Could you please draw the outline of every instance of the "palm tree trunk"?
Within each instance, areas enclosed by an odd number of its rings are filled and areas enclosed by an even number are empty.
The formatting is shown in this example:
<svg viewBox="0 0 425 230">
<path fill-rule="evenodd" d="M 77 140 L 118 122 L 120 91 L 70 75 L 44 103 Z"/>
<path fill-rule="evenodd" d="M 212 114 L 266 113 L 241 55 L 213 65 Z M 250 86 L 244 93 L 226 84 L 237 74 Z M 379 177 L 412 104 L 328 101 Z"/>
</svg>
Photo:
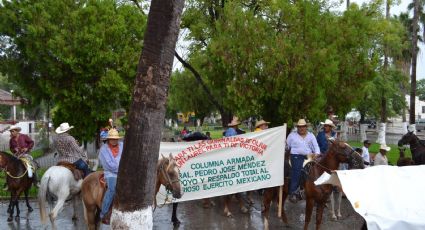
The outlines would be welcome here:
<svg viewBox="0 0 425 230">
<path fill-rule="evenodd" d="M 148 17 L 147 27 L 144 38 L 144 47 L 139 61 L 132 101 L 129 114 L 129 126 L 126 133 L 123 153 L 120 164 L 116 191 L 111 222 L 111 229 L 152 229 L 153 225 L 152 212 L 152 207 L 154 195 L 154 187 L 156 179 L 156 165 L 158 159 L 162 125 L 165 117 L 167 95 L 173 63 L 174 51 L 179 31 L 181 16 L 185 0 L 152 0 Z"/>
<path fill-rule="evenodd" d="M 410 107 L 409 122 L 411 125 L 413 130 L 415 130 L 415 113 L 416 113 L 415 109 L 416 87 L 416 80 L 417 58 L 417 47 L 418 35 L 419 7 L 419 0 L 414 0 L 414 14 L 412 23 L 413 23 L 412 27 L 413 32 L 412 37 L 412 63 L 411 82 L 410 103 Z"/>
</svg>

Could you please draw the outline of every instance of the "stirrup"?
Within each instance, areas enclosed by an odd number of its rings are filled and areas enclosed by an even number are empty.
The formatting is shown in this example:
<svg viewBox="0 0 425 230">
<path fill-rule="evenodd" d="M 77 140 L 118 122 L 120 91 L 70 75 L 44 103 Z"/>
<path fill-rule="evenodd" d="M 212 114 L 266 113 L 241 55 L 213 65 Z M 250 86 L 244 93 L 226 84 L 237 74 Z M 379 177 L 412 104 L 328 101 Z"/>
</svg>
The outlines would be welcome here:
<svg viewBox="0 0 425 230">
<path fill-rule="evenodd" d="M 8 189 L 8 185 L 7 185 L 1 190 L 6 191 L 8 191 L 9 187 Z"/>
</svg>

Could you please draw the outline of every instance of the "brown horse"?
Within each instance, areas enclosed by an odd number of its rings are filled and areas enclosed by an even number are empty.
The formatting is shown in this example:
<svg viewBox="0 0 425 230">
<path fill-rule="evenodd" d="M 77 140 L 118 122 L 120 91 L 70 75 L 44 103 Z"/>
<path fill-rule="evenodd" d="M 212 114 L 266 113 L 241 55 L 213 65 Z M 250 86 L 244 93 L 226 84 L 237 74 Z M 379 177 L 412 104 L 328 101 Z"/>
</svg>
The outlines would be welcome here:
<svg viewBox="0 0 425 230">
<path fill-rule="evenodd" d="M 107 187 L 101 185 L 103 184 L 101 183 L 100 178 L 103 172 L 99 171 L 91 174 L 86 177 L 83 182 L 81 190 L 82 192 L 82 197 L 84 208 L 84 214 L 87 225 L 89 230 L 97 229 L 99 225 L 100 217 L 99 217 L 102 204 L 102 200 Z M 155 194 L 159 191 L 161 184 L 165 186 L 167 190 L 171 192 L 174 198 L 181 198 L 181 187 L 180 183 L 179 174 L 175 161 L 171 154 L 169 157 L 163 157 L 158 161 L 157 168 L 157 176 Z M 154 196 L 155 205 L 156 207 L 156 200 Z"/>
<path fill-rule="evenodd" d="M 304 175 L 303 180 L 301 183 L 304 188 L 306 199 L 306 209 L 304 229 L 307 230 L 315 202 L 317 204 L 316 213 L 316 229 L 319 229 L 322 219 L 323 212 L 326 202 L 327 202 L 332 191 L 332 185 L 329 184 L 316 186 L 313 182 L 325 172 L 331 174 L 332 171 L 337 170 L 340 163 L 348 163 L 351 169 L 357 169 L 364 168 L 364 165 L 362 157 L 343 141 L 334 140 L 336 141 L 331 141 L 328 151 L 322 156 L 320 160 L 316 160 L 307 164 L 304 168 Z"/>
<path fill-rule="evenodd" d="M 268 222 L 270 206 L 273 200 L 278 204 L 279 187 L 270 187 L 272 188 L 268 188 L 264 189 L 263 199 L 263 203 L 264 209 L 262 212 L 264 217 L 264 225 L 266 230 L 270 229 L 269 228 L 269 220 Z M 290 173 L 289 156 L 290 156 L 289 151 L 285 151 L 284 172 L 284 181 L 282 199 L 282 203 L 281 218 L 284 223 L 288 224 L 288 220 L 285 212 L 283 207 L 289 192 L 289 171 Z"/>
<path fill-rule="evenodd" d="M 10 203 L 8 209 L 9 216 L 7 220 L 9 222 L 13 220 L 14 207 L 16 207 L 16 213 L 15 220 L 19 221 L 20 216 L 20 212 L 18 200 L 22 192 L 24 192 L 27 206 L 30 213 L 34 210 L 30 205 L 28 199 L 28 192 L 30 188 L 33 183 L 33 177 L 29 179 L 26 167 L 24 165 L 21 160 L 12 155 L 5 152 L 0 152 L 0 168 L 5 171 L 7 175 L 6 180 L 8 187 L 8 189 L 11 193 Z"/>
</svg>

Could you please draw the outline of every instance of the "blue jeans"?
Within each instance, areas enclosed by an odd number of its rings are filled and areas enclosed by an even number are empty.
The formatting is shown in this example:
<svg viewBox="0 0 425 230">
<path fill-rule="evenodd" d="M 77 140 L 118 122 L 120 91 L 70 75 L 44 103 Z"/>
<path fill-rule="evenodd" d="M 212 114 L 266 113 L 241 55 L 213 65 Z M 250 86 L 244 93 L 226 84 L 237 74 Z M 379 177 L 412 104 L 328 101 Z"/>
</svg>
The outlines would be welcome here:
<svg viewBox="0 0 425 230">
<path fill-rule="evenodd" d="M 92 172 L 89 167 L 87 163 L 84 160 L 81 159 L 77 160 L 77 161 L 73 163 L 76 167 L 78 169 L 82 170 L 84 173 L 84 178 Z"/>
<path fill-rule="evenodd" d="M 294 193 L 297 189 L 299 186 L 301 171 L 303 167 L 303 163 L 305 159 L 305 156 L 303 155 L 290 154 L 291 166 L 291 175 L 289 187 L 289 193 L 290 195 Z"/>
<path fill-rule="evenodd" d="M 108 212 L 113 200 L 115 194 L 115 190 L 117 179 L 116 177 L 105 177 L 105 180 L 107 184 L 107 190 L 104 196 L 101 209 L 100 218 L 103 218 L 107 213 Z"/>
</svg>

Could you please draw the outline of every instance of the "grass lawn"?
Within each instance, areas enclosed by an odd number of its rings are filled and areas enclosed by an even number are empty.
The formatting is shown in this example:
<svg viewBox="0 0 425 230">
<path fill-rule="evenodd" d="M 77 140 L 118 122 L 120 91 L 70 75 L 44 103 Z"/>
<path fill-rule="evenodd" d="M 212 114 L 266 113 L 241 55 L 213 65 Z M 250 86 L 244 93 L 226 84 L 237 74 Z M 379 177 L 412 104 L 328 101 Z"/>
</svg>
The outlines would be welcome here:
<svg viewBox="0 0 425 230">
<path fill-rule="evenodd" d="M 391 147 L 391 150 L 387 153 L 387 157 L 389 162 L 389 164 L 396 165 L 399 157 L 399 153 L 398 146 L 393 144 L 391 144 L 387 145 Z M 369 148 L 369 153 L 372 154 L 377 154 L 379 151 L 380 144 L 373 143 Z M 362 147 L 363 145 L 363 143 L 359 142 L 349 142 L 347 143 L 353 147 Z M 406 148 L 405 155 L 407 157 L 411 157 L 411 153 L 409 147 L 407 150 Z"/>
</svg>

